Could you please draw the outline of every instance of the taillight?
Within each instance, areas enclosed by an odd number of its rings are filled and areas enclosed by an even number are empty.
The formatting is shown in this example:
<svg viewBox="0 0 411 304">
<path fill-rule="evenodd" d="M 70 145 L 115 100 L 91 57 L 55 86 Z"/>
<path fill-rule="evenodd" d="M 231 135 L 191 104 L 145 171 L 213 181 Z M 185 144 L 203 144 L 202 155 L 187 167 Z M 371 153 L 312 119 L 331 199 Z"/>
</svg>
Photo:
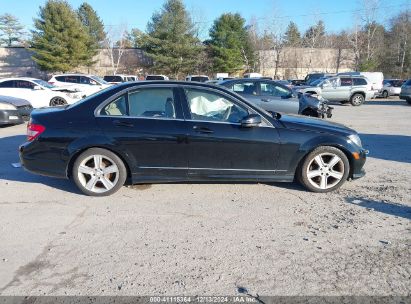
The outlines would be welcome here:
<svg viewBox="0 0 411 304">
<path fill-rule="evenodd" d="M 32 141 L 36 138 L 42 133 L 44 132 L 46 128 L 43 126 L 39 124 L 35 124 L 30 121 L 27 126 L 27 139 L 28 141 Z"/>
<path fill-rule="evenodd" d="M 54 85 L 54 82 L 51 81 L 47 82 L 51 85 Z"/>
</svg>

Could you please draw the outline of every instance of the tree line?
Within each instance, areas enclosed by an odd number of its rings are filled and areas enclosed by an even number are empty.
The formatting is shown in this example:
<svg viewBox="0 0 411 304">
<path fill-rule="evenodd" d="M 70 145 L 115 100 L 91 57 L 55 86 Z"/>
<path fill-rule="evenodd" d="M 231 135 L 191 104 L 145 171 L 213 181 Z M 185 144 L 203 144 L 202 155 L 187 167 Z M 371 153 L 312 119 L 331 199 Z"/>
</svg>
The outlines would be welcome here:
<svg viewBox="0 0 411 304">
<path fill-rule="evenodd" d="M 107 50 L 114 72 L 119 69 L 124 48 L 141 48 L 153 61 L 152 70 L 178 79 L 187 74 L 212 74 L 218 72 L 234 73 L 259 71 L 262 59 L 258 51 L 270 50 L 273 55 L 277 73 L 282 53 L 287 47 L 300 48 L 309 48 L 314 52 L 316 48 L 350 49 L 354 60 L 352 68 L 359 71 L 381 71 L 390 76 L 403 78 L 408 77 L 411 71 L 411 27 L 410 10 L 405 10 L 391 18 L 387 24 L 379 24 L 377 17 L 378 6 L 372 1 L 363 0 L 366 8 L 360 17 L 358 23 L 339 33 L 327 33 L 324 23 L 321 19 L 301 33 L 296 23 L 291 21 L 285 28 L 274 18 L 262 24 L 253 19 L 248 25 L 245 20 L 239 13 L 225 13 L 214 21 L 209 31 L 207 40 L 201 41 L 198 32 L 198 25 L 188 11 L 181 0 L 166 0 L 161 9 L 153 14 L 144 32 L 139 29 L 128 30 L 125 26 L 114 29 L 104 25 L 101 19 L 91 5 L 84 3 L 75 10 L 66 0 L 48 0 L 39 10 L 38 16 L 34 20 L 34 29 L 28 34 L 15 16 L 5 14 L 0 16 L 0 44 L 6 46 L 22 45 L 34 51 L 33 59 L 42 70 L 52 72 L 66 72 L 82 66 L 91 67 L 95 62 L 95 57 L 99 49 Z"/>
</svg>

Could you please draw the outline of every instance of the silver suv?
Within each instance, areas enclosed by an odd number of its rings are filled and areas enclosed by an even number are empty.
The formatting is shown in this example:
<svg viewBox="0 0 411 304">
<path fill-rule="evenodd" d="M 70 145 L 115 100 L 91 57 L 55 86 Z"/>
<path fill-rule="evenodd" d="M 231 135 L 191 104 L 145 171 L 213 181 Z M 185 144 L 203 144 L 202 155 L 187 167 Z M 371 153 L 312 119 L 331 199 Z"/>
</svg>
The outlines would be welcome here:
<svg viewBox="0 0 411 304">
<path fill-rule="evenodd" d="M 297 92 L 304 93 L 309 93 L 318 95 L 330 101 L 334 101 L 343 103 L 350 102 L 354 106 L 358 106 L 364 103 L 365 100 L 370 99 L 374 97 L 374 91 L 372 90 L 370 82 L 365 77 L 359 76 L 337 76 L 334 77 L 323 79 L 313 86 L 298 89 Z"/>
<path fill-rule="evenodd" d="M 400 99 L 406 100 L 410 105 L 411 103 L 411 79 L 409 79 L 402 85 L 400 95 Z"/>
</svg>

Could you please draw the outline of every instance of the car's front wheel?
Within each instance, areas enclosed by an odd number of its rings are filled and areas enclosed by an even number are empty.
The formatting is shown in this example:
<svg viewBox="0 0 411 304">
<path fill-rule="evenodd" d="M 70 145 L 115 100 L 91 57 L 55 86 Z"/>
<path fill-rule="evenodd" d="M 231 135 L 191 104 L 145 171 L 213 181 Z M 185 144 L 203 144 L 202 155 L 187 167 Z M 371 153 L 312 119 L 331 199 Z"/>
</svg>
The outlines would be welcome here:
<svg viewBox="0 0 411 304">
<path fill-rule="evenodd" d="M 347 180 L 350 169 L 349 161 L 345 154 L 340 150 L 336 148 L 328 146 L 324 146 L 316 149 L 307 155 L 299 169 L 298 176 L 301 183 L 310 191 L 323 193 L 332 191 L 338 189 Z"/>
<path fill-rule="evenodd" d="M 84 193 L 91 196 L 105 196 L 113 194 L 123 186 L 127 177 L 127 171 L 123 162 L 117 155 L 112 152 L 105 149 L 97 148 L 91 148 L 80 154 L 73 164 L 72 177 L 78 188 Z"/>
<path fill-rule="evenodd" d="M 57 96 L 55 97 L 53 97 L 50 101 L 49 105 L 52 106 L 59 106 L 66 105 L 67 103 L 67 102 L 64 98 Z"/>
<path fill-rule="evenodd" d="M 363 104 L 365 100 L 364 96 L 362 94 L 358 93 L 354 94 L 351 98 L 350 101 L 353 106 L 359 106 Z"/>
<path fill-rule="evenodd" d="M 389 97 L 388 91 L 384 90 L 382 93 L 382 97 L 386 99 L 387 98 Z"/>
</svg>

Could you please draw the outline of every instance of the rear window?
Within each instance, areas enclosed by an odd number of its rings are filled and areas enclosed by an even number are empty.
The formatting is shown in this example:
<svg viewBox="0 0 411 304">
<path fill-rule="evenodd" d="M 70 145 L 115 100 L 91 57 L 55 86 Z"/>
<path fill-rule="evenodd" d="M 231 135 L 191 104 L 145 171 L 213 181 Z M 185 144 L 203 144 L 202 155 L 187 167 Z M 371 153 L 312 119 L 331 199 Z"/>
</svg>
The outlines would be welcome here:
<svg viewBox="0 0 411 304">
<path fill-rule="evenodd" d="M 114 76 L 104 76 L 104 78 L 103 79 L 108 82 L 122 82 L 123 80 L 121 76 L 117 76 L 113 75 Z"/>
<path fill-rule="evenodd" d="M 391 80 L 391 85 L 394 87 L 401 87 L 403 83 L 403 81 L 401 80 L 393 80 L 392 82 Z"/>
<path fill-rule="evenodd" d="M 367 85 L 367 81 L 363 78 L 353 78 L 353 84 L 356 85 Z"/>
</svg>

